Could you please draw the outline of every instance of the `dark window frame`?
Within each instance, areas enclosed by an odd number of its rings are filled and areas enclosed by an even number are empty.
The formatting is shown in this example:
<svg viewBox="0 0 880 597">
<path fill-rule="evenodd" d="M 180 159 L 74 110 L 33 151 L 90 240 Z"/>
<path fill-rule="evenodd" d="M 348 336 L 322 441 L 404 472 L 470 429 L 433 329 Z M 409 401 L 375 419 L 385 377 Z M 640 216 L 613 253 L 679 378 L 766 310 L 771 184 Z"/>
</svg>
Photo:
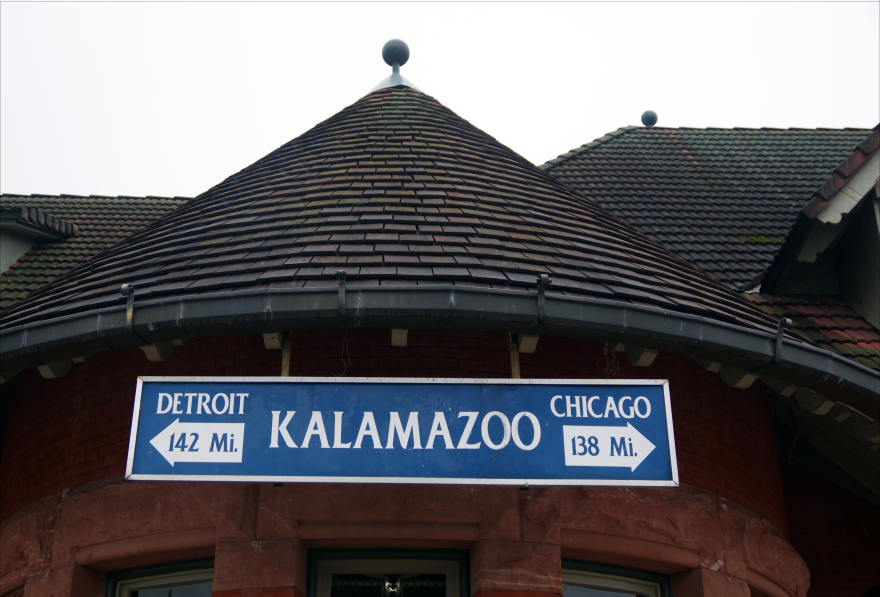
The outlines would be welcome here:
<svg viewBox="0 0 880 597">
<path fill-rule="evenodd" d="M 644 570 L 638 568 L 565 558 L 562 558 L 562 571 L 596 573 L 623 578 L 655 583 L 659 586 L 661 597 L 672 597 L 671 580 L 669 575 Z"/>
<path fill-rule="evenodd" d="M 215 557 L 210 557 L 161 563 L 129 568 L 110 572 L 106 575 L 104 597 L 116 597 L 119 582 L 142 578 L 147 579 L 153 576 L 188 572 L 200 570 L 214 569 Z"/>
<path fill-rule="evenodd" d="M 306 597 L 317 597 L 318 562 L 332 560 L 435 560 L 457 562 L 459 567 L 459 595 L 465 597 L 470 597 L 470 550 L 434 549 L 367 548 L 330 548 L 326 549 L 312 549 L 308 550 L 307 569 L 307 584 Z"/>
</svg>

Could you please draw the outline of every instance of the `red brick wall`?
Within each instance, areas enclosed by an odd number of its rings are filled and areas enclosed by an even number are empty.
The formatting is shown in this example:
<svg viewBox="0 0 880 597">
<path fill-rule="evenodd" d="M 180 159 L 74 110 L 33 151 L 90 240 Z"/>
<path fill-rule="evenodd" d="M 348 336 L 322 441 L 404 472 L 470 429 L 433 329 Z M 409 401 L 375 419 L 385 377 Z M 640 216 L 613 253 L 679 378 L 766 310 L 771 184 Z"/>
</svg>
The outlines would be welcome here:
<svg viewBox="0 0 880 597">
<path fill-rule="evenodd" d="M 40 498 L 74 485 L 124 472 L 136 378 L 141 375 L 277 375 L 280 371 L 281 351 L 265 351 L 260 335 L 192 340 L 176 348 L 170 361 L 151 364 L 137 348 L 96 356 L 59 379 L 45 380 L 33 369 L 17 378 L 0 472 L 4 481 L 0 494 L 0 509 L 3 517 Z M 681 482 L 715 492 L 759 513 L 785 533 L 785 513 L 767 394 L 758 382 L 750 390 L 735 390 L 685 357 L 661 353 L 650 368 L 631 367 L 622 356 L 601 343 L 542 337 L 535 355 L 521 355 L 523 378 L 669 378 Z M 293 376 L 348 376 L 509 378 L 509 354 L 505 335 L 497 333 L 410 330 L 407 348 L 390 346 L 390 330 L 357 329 L 346 332 L 335 330 L 296 334 L 289 373 Z"/>
<path fill-rule="evenodd" d="M 785 535 L 787 530 L 772 416 L 766 389 L 759 381 L 751 388 L 742 390 L 731 387 L 716 374 L 706 372 L 690 358 L 661 352 L 650 368 L 630 366 L 623 353 L 614 353 L 603 343 L 589 343 L 557 338 L 541 338 L 535 355 L 521 355 L 522 376 L 536 378 L 596 377 L 609 378 L 653 378 L 669 380 L 680 481 L 713 492 L 737 502 L 769 519 Z"/>
<path fill-rule="evenodd" d="M 880 508 L 871 504 L 801 468 L 786 464 L 781 468 L 791 543 L 808 565 L 811 575 L 811 584 L 808 597 L 859 597 L 880 582 Z"/>
<path fill-rule="evenodd" d="M 36 369 L 25 371 L 16 378 L 0 470 L 0 478 L 4 479 L 0 493 L 0 514 L 4 518 L 21 507 L 45 496 L 82 483 L 124 473 L 129 437 L 136 380 L 139 375 L 276 375 L 280 369 L 280 351 L 265 351 L 261 335 L 219 339 L 200 339 L 175 348 L 173 357 L 167 362 L 149 362 L 139 348 L 101 354 L 81 364 L 74 365 L 69 373 L 57 379 L 43 379 Z"/>
</svg>

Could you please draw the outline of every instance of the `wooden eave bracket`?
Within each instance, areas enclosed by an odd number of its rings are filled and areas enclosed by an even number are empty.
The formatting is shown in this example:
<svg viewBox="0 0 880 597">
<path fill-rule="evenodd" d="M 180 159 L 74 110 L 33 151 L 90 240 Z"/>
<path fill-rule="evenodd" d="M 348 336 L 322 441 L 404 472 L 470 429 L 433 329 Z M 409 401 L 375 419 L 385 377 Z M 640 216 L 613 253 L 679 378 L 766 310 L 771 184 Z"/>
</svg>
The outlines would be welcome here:
<svg viewBox="0 0 880 597">
<path fill-rule="evenodd" d="M 642 367 L 648 367 L 652 365 L 659 352 L 654 349 L 639 347 L 638 346 L 626 345 L 624 350 L 627 361 L 633 366 Z"/>
<path fill-rule="evenodd" d="M 399 347 L 406 347 L 408 338 L 408 329 L 391 329 L 391 345 Z"/>
<path fill-rule="evenodd" d="M 264 345 L 267 350 L 281 350 L 283 345 L 283 332 L 274 332 L 272 333 L 266 333 L 262 335 L 263 337 Z"/>
<path fill-rule="evenodd" d="M 60 377 L 69 372 L 73 364 L 71 360 L 68 359 L 39 365 L 38 370 L 42 376 L 47 379 L 52 379 Z"/>
<path fill-rule="evenodd" d="M 140 346 L 141 349 L 145 354 L 148 360 L 152 362 L 159 362 L 169 360 L 173 353 L 173 341 L 163 341 L 148 345 Z"/>
</svg>

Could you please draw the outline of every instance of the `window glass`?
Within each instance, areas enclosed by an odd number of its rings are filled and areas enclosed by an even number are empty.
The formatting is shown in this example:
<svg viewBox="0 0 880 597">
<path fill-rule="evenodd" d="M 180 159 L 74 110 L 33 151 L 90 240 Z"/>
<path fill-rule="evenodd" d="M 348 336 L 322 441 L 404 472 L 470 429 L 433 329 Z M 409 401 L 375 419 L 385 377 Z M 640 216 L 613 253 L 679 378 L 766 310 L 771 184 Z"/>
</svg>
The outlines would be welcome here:
<svg viewBox="0 0 880 597">
<path fill-rule="evenodd" d="M 446 597 L 446 574 L 397 574 L 393 573 L 381 574 L 346 574 L 334 573 L 331 582 L 330 597 Z M 388 565 L 388 570 L 394 570 L 394 562 L 390 561 Z"/>
<path fill-rule="evenodd" d="M 399 585 L 400 586 L 399 597 L 445 597 L 447 580 L 445 574 L 422 574 L 401 578 Z"/>
<path fill-rule="evenodd" d="M 462 597 L 460 583 L 460 567 L 458 556 L 444 560 L 392 558 L 382 559 L 354 558 L 322 559 L 320 554 L 314 554 L 315 581 L 310 593 L 314 597 Z"/>
<path fill-rule="evenodd" d="M 117 597 L 211 597 L 213 585 L 213 569 L 206 569 L 184 570 L 173 572 L 164 572 L 170 569 L 179 569 L 186 566 L 173 564 L 153 567 L 146 569 L 133 569 L 111 575 L 110 595 Z"/>
<path fill-rule="evenodd" d="M 621 573 L 616 575 L 614 567 L 602 566 L 603 572 L 595 571 L 596 566 L 588 563 L 581 563 L 583 567 L 592 566 L 594 570 L 585 569 L 581 570 L 563 569 L 563 597 L 661 597 L 661 585 L 662 579 L 658 575 L 635 570 L 626 570 L 621 568 Z"/>
<path fill-rule="evenodd" d="M 383 597 L 385 580 L 376 576 L 371 576 L 363 574 L 332 574 L 330 597 Z"/>
<path fill-rule="evenodd" d="M 642 593 L 635 593 L 626 591 L 592 588 L 563 584 L 563 597 L 648 597 Z"/>
<path fill-rule="evenodd" d="M 129 592 L 129 597 L 211 597 L 212 589 L 212 581 L 191 584 L 171 586 L 158 588 L 140 589 L 134 589 Z"/>
</svg>

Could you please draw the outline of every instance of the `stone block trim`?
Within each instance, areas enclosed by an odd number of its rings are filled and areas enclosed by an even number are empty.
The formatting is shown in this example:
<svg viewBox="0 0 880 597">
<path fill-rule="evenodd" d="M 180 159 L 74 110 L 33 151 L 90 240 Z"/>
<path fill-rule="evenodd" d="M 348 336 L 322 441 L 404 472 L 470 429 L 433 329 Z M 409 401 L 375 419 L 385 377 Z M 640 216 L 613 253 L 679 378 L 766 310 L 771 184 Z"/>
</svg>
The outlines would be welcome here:
<svg viewBox="0 0 880 597">
<path fill-rule="evenodd" d="M 304 590 L 306 548 L 387 547 L 401 549 L 447 548 L 471 550 L 471 590 L 504 590 L 559 594 L 562 558 L 588 559 L 672 574 L 703 568 L 749 584 L 771 597 L 805 597 L 810 578 L 805 564 L 781 534 L 764 518 L 732 502 L 719 502 L 718 495 L 686 485 L 676 488 L 532 488 L 526 491 L 511 487 L 345 485 L 341 484 L 128 483 L 117 477 L 85 484 L 67 493 L 46 497 L 6 519 L 0 527 L 0 595 L 51 576 L 59 582 L 76 567 L 107 571 L 180 559 L 169 552 L 166 539 L 200 536 L 215 558 L 215 590 L 243 596 L 274 588 L 292 586 Z M 548 532 L 541 536 L 529 527 L 541 519 Z M 358 531 L 340 535 L 341 527 Z"/>
<path fill-rule="evenodd" d="M 699 569 L 673 576 L 672 589 L 675 597 L 750 597 L 754 595 L 745 581 L 705 569 Z"/>
<path fill-rule="evenodd" d="M 0 491 L 0 508 L 4 517 L 45 496 L 87 482 L 124 474 L 136 380 L 139 375 L 267 376 L 280 374 L 281 351 L 265 350 L 261 336 L 240 336 L 215 339 L 197 339 L 175 348 L 174 356 L 166 362 L 148 362 L 138 348 L 103 354 L 76 366 L 63 378 L 45 380 L 34 370 L 24 372 L 16 382 L 10 421 L 0 472 L 8 481 Z M 785 534 L 786 524 L 771 417 L 765 391 L 759 383 L 749 390 L 735 390 L 685 357 L 661 353 L 651 367 L 633 367 L 607 344 L 543 337 L 535 354 L 520 355 L 523 378 L 657 378 L 670 380 L 680 482 L 709 490 L 763 515 Z M 390 345 L 391 330 L 356 329 L 307 332 L 294 336 L 290 372 L 292 376 L 337 376 L 509 378 L 510 368 L 506 335 L 500 333 L 411 330 L 407 348 Z"/>
<path fill-rule="evenodd" d="M 256 540 L 218 543 L 215 548 L 215 566 L 214 589 L 222 591 L 233 590 L 252 590 L 267 586 L 285 586 L 305 588 L 306 564 L 306 551 L 297 539 Z"/>
<path fill-rule="evenodd" d="M 560 548 L 558 544 L 511 541 L 483 540 L 477 542 L 471 553 L 471 591 L 475 595 L 488 591 L 499 597 L 506 593 L 506 597 L 514 597 L 513 593 L 528 595 L 538 592 L 543 595 L 558 595 L 562 594 Z"/>
</svg>

